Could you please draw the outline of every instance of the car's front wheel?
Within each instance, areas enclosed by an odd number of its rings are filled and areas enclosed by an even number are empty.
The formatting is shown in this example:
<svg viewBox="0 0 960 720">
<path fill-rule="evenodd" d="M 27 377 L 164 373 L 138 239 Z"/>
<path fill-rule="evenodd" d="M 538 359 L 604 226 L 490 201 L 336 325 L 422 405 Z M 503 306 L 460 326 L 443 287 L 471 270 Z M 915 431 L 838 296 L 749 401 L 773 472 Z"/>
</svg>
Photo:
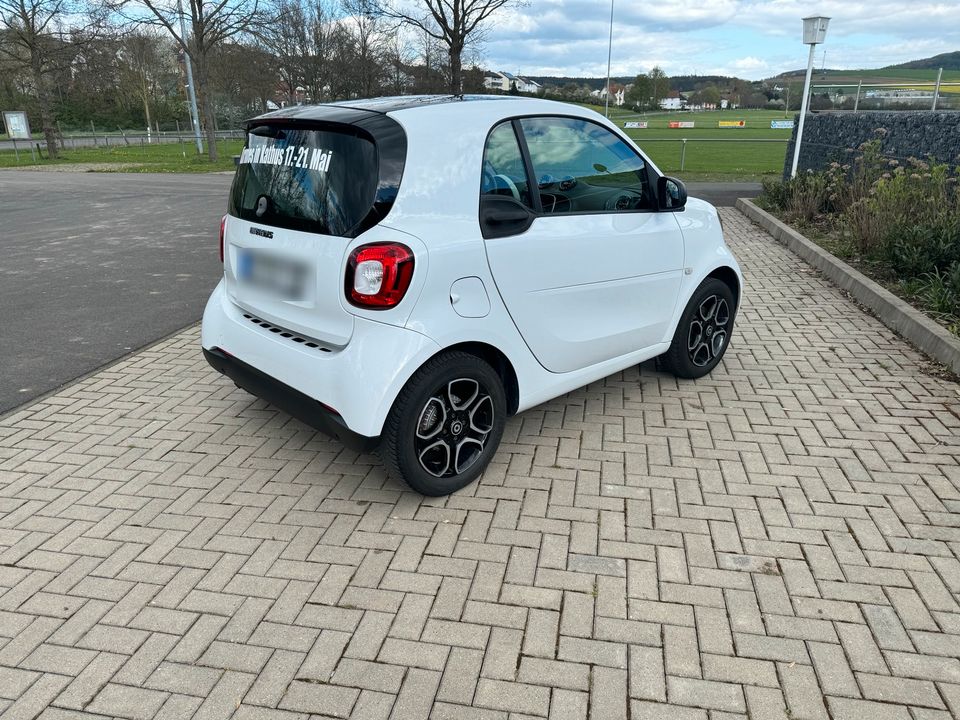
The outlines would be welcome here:
<svg viewBox="0 0 960 720">
<path fill-rule="evenodd" d="M 721 360 L 729 344 L 733 329 L 736 306 L 732 291 L 727 284 L 716 278 L 707 278 L 695 291 L 681 317 L 670 347 L 660 359 L 664 368 L 679 377 L 694 379 L 708 374 Z"/>
<path fill-rule="evenodd" d="M 399 395 L 386 421 L 382 435 L 381 457 L 388 471 L 406 481 L 411 488 L 425 495 L 435 496 L 449 494 L 471 483 L 482 473 L 500 444 L 506 417 L 506 398 L 502 382 L 491 366 L 476 356 L 461 352 L 450 352 L 431 359 L 412 376 Z"/>
</svg>

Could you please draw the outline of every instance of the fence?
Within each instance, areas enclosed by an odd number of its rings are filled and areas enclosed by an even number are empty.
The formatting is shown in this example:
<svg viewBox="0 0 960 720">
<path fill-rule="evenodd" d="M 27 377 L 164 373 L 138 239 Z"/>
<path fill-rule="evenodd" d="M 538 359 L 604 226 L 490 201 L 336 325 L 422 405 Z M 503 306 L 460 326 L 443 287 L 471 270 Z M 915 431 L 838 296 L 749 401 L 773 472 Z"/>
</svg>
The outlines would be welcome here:
<svg viewBox="0 0 960 720">
<path fill-rule="evenodd" d="M 134 133 L 121 130 L 115 133 L 57 134 L 56 139 L 60 149 L 94 148 L 101 147 L 120 147 L 139 148 L 146 152 L 149 147 L 161 144 L 181 144 L 184 157 L 195 151 L 195 135 L 190 131 L 165 131 L 146 133 Z M 30 140 L 0 140 L 0 152 L 9 151 L 16 155 L 18 165 L 20 152 L 35 156 L 38 152 L 43 159 L 46 149 L 46 143 L 43 137 L 35 137 Z M 224 130 L 215 133 L 217 143 L 229 140 L 243 140 L 246 134 L 241 130 Z M 205 146 L 207 141 L 205 133 L 202 137 Z"/>
<path fill-rule="evenodd" d="M 811 95 L 826 94 L 836 110 L 854 112 L 870 110 L 889 110 L 899 106 L 914 110 L 960 110 L 960 81 L 941 81 L 939 79 L 935 82 L 911 82 L 906 80 L 902 82 L 815 84 L 811 86 Z"/>
<path fill-rule="evenodd" d="M 140 146 L 158 143 L 177 143 L 190 144 L 195 143 L 195 134 L 185 131 L 168 131 L 154 132 L 150 134 L 121 131 L 117 133 L 99 133 L 58 135 L 57 140 L 61 148 L 67 149 L 81 147 Z M 236 139 L 243 140 L 245 135 L 243 130 L 228 130 L 215 132 L 216 140 Z M 206 134 L 202 134 L 202 140 L 206 143 Z"/>
</svg>

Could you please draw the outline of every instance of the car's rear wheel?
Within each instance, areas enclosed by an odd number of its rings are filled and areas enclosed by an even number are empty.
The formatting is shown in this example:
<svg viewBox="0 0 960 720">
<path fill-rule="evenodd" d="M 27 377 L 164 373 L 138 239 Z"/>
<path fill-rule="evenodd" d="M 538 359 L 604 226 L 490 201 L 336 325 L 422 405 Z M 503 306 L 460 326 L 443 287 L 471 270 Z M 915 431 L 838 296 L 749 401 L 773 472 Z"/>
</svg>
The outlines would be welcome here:
<svg viewBox="0 0 960 720">
<path fill-rule="evenodd" d="M 490 365 L 476 356 L 461 352 L 450 352 L 432 359 L 416 372 L 401 391 L 385 423 L 380 453 L 387 470 L 404 480 L 413 489 L 425 495 L 435 496 L 449 494 L 473 482 L 486 467 L 500 443 L 506 418 L 506 397 L 501 379 Z"/>
<path fill-rule="evenodd" d="M 732 333 L 736 306 L 732 291 L 727 284 L 716 278 L 707 278 L 695 291 L 681 317 L 670 347 L 660 360 L 665 369 L 680 377 L 693 379 L 705 376 L 720 362 L 729 344 Z"/>
</svg>

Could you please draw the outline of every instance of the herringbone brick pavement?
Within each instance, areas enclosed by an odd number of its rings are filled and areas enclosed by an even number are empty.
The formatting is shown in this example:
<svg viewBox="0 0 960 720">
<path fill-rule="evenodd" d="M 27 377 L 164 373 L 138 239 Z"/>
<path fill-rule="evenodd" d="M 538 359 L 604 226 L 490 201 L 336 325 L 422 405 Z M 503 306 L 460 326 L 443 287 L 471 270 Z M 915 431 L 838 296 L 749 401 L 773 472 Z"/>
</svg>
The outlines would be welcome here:
<svg viewBox="0 0 960 720">
<path fill-rule="evenodd" d="M 510 422 L 502 448 L 481 482 L 450 498 L 423 499 L 390 479 L 371 457 L 357 456 L 238 390 L 204 364 L 196 327 L 0 420 L 0 709 L 4 717 L 241 718 L 532 718 L 932 720 L 960 716 L 960 466 L 959 386 L 926 373 L 921 357 L 734 211 L 723 211 L 727 230 L 749 283 L 735 338 L 723 364 L 707 380 L 678 382 L 647 363 L 523 414 Z"/>
</svg>

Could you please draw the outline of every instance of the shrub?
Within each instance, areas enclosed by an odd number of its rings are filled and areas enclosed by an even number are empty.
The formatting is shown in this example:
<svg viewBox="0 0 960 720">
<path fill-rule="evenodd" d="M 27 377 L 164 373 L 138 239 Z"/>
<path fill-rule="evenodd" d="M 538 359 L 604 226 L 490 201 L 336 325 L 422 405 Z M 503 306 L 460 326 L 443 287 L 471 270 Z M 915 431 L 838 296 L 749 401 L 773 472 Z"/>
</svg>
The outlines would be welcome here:
<svg viewBox="0 0 960 720">
<path fill-rule="evenodd" d="M 785 182 L 765 182 L 761 202 L 768 208 L 780 213 L 788 222 L 816 222 L 832 230 L 839 246 L 853 248 L 884 275 L 896 277 L 907 292 L 926 309 L 955 321 L 952 328 L 960 324 L 960 200 L 955 167 L 911 158 L 904 162 L 883 157 L 879 138 L 862 144 L 851 164 L 832 163 L 824 172 L 805 172 Z"/>
</svg>

